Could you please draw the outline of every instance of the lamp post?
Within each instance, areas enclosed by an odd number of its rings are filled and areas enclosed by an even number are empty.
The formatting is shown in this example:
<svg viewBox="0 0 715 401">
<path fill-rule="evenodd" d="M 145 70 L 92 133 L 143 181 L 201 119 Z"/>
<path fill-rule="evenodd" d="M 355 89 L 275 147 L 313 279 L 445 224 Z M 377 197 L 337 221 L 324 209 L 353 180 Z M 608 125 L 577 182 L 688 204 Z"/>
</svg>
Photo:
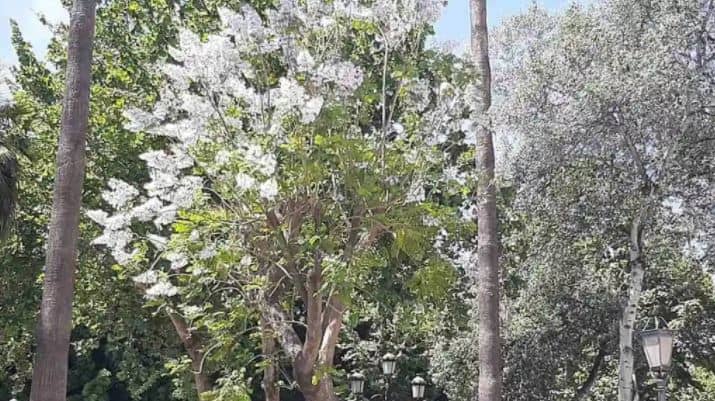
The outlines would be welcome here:
<svg viewBox="0 0 715 401">
<path fill-rule="evenodd" d="M 642 344 L 650 369 L 656 380 L 658 395 L 658 401 L 666 401 L 666 397 L 667 381 L 671 366 L 672 358 L 672 351 L 675 332 L 671 330 L 658 328 L 656 320 L 656 328 L 652 330 L 645 330 L 640 333 Z"/>
<path fill-rule="evenodd" d="M 390 353 L 386 353 L 382 358 L 382 370 L 385 377 L 385 388 L 384 401 L 388 401 L 389 395 L 389 391 L 391 383 L 392 378 L 395 373 L 397 364 L 397 358 L 394 354 Z"/>
<path fill-rule="evenodd" d="M 386 353 L 382 358 L 382 369 L 384 375 L 390 377 L 394 374 L 396 370 L 397 358 L 394 354 L 390 353 Z"/>
<path fill-rule="evenodd" d="M 365 375 L 358 372 L 354 372 L 348 375 L 348 381 L 350 385 L 350 392 L 356 399 L 361 396 L 365 388 Z M 410 383 L 412 387 L 412 398 L 416 401 L 420 401 L 424 399 L 425 394 L 425 390 L 427 387 L 427 381 L 420 376 L 416 376 Z M 386 368 L 385 364 L 383 364 L 383 373 L 387 374 L 389 372 L 395 373 L 394 364 L 392 370 Z M 385 362 L 384 357 L 382 362 Z M 385 395 L 387 398 L 387 391 Z"/>
<path fill-rule="evenodd" d="M 357 396 L 362 394 L 364 390 L 365 377 L 362 373 L 354 372 L 348 376 L 349 384 L 350 388 L 350 392 L 357 397 Z"/>
<path fill-rule="evenodd" d="M 411 382 L 412 391 L 412 395 L 415 400 L 423 400 L 426 386 L 426 381 L 422 377 L 418 376 L 413 378 Z"/>
</svg>

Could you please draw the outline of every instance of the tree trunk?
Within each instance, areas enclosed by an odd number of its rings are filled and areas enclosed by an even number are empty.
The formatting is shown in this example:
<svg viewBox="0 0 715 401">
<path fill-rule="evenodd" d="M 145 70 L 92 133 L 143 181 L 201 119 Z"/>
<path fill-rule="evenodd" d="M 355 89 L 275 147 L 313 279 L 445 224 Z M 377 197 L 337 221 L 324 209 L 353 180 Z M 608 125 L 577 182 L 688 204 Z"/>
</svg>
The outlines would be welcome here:
<svg viewBox="0 0 715 401">
<path fill-rule="evenodd" d="M 277 369 L 275 357 L 276 349 L 276 340 L 269 324 L 264 318 L 261 318 L 262 340 L 262 351 L 263 357 L 266 362 L 264 366 L 262 385 L 265 395 L 265 401 L 280 401 L 280 392 L 277 383 Z"/>
<path fill-rule="evenodd" d="M 489 56 L 486 0 L 470 0 L 471 18 L 471 39 L 472 53 L 480 78 L 477 95 L 481 102 L 479 119 L 484 119 L 477 124 L 477 146 L 476 150 L 477 188 L 478 248 L 477 252 L 478 280 L 479 356 L 479 378 L 477 400 L 482 401 L 500 401 L 502 396 L 502 363 L 500 329 L 500 306 L 499 243 L 497 230 L 496 191 L 494 179 L 495 159 L 493 141 L 488 115 L 491 104 L 491 73 Z"/>
<path fill-rule="evenodd" d="M 201 343 L 200 338 L 192 332 L 182 317 L 174 312 L 169 312 L 169 317 L 189 356 L 191 361 L 191 366 L 195 384 L 196 390 L 199 395 L 199 400 L 201 394 L 212 390 L 212 384 L 210 378 L 205 373 L 203 364 L 204 354 Z"/>
<path fill-rule="evenodd" d="M 342 326 L 342 319 L 344 311 L 344 306 L 337 296 L 330 296 L 326 305 L 325 312 L 321 322 L 316 322 L 323 328 L 317 360 L 297 358 L 294 363 L 294 369 L 299 387 L 306 401 L 337 401 L 332 378 L 330 374 L 337 344 Z M 319 375 L 317 382 L 313 382 L 315 375 Z"/>
<path fill-rule="evenodd" d="M 88 127 L 92 50 L 94 32 L 96 0 L 75 0 L 70 13 L 66 85 L 57 158 L 57 170 L 54 188 L 53 207 L 49 230 L 43 293 L 37 330 L 37 351 L 33 371 L 30 400 L 35 401 L 66 401 L 69 344 L 72 322 L 72 303 L 75 275 L 79 218 L 84 177 L 86 139 Z"/>
<path fill-rule="evenodd" d="M 632 401 L 634 392 L 633 384 L 634 364 L 633 334 L 637 316 L 637 308 L 641 296 L 645 270 L 642 254 L 642 226 L 645 213 L 643 208 L 639 215 L 633 222 L 631 226 L 629 263 L 630 269 L 630 290 L 624 305 L 619 323 L 619 395 L 619 401 Z"/>
</svg>

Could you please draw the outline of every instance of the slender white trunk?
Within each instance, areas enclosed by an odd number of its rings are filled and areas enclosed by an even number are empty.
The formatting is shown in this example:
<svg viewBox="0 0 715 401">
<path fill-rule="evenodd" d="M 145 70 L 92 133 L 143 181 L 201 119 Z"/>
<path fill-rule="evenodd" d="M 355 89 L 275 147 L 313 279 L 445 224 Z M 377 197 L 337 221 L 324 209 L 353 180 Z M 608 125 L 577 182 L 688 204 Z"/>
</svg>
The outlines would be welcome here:
<svg viewBox="0 0 715 401">
<path fill-rule="evenodd" d="M 642 221 L 645 217 L 645 208 L 634 221 L 631 226 L 629 263 L 630 269 L 629 292 L 624 304 L 619 324 L 619 377 L 618 396 L 619 401 L 633 401 L 634 387 L 634 358 L 633 337 L 634 329 L 637 319 L 637 311 L 642 292 L 645 269 L 642 252 Z"/>
</svg>

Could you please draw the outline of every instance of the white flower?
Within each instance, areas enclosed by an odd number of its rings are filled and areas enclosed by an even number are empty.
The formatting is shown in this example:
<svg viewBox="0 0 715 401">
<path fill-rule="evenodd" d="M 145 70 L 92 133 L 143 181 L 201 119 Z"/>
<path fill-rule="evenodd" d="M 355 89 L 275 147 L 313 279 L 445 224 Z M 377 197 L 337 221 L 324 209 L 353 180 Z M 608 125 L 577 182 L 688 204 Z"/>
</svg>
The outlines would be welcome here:
<svg viewBox="0 0 715 401">
<path fill-rule="evenodd" d="M 181 307 L 184 315 L 189 319 L 195 319 L 204 311 L 201 307 L 193 305 L 186 305 Z"/>
<path fill-rule="evenodd" d="M 93 221 L 99 225 L 104 226 L 105 226 L 107 221 L 108 215 L 105 211 L 101 210 L 91 210 L 86 212 L 86 215 Z"/>
<path fill-rule="evenodd" d="M 259 189 L 260 191 L 260 197 L 270 200 L 274 199 L 278 194 L 278 187 L 277 183 L 275 179 L 269 179 L 261 184 Z"/>
<path fill-rule="evenodd" d="M 167 200 L 172 203 L 176 204 L 177 208 L 187 208 L 192 205 L 197 191 L 203 187 L 203 178 L 196 176 L 186 176 L 181 179 L 178 186 L 169 195 Z"/>
<path fill-rule="evenodd" d="M 275 171 L 277 164 L 275 157 L 271 155 L 266 155 L 259 161 L 259 171 L 265 175 L 272 175 Z"/>
<path fill-rule="evenodd" d="M 453 91 L 454 89 L 450 83 L 446 82 L 442 82 L 440 85 L 439 90 L 439 95 L 442 96 L 446 96 L 450 95 Z"/>
<path fill-rule="evenodd" d="M 170 262 L 171 262 L 170 269 L 173 270 L 178 270 L 188 265 L 189 263 L 188 257 L 185 254 L 177 252 L 168 252 L 163 255 L 163 258 Z"/>
<path fill-rule="evenodd" d="M 461 218 L 466 221 L 471 221 L 475 220 L 477 216 L 476 211 L 477 213 L 477 209 L 475 205 L 466 203 L 461 208 L 460 206 Z"/>
<path fill-rule="evenodd" d="M 404 133 L 405 131 L 405 129 L 403 125 L 399 123 L 393 123 L 392 126 L 393 131 L 398 135 L 400 135 Z"/>
<path fill-rule="evenodd" d="M 170 297 L 178 294 L 178 289 L 173 285 L 167 281 L 162 281 L 153 285 L 153 286 L 146 290 L 146 294 L 147 298 L 151 299 L 155 299 L 159 297 Z"/>
<path fill-rule="evenodd" d="M 124 111 L 123 115 L 128 121 L 124 124 L 124 128 L 130 131 L 135 132 L 141 131 L 157 123 L 157 119 L 150 113 L 149 113 L 137 108 L 129 108 Z"/>
<path fill-rule="evenodd" d="M 221 167 L 227 164 L 230 160 L 231 153 L 228 151 L 223 149 L 219 151 L 215 154 L 214 160 L 215 162 L 218 167 Z"/>
<path fill-rule="evenodd" d="M 132 260 L 132 258 L 136 255 L 138 251 L 136 249 L 131 252 L 127 252 L 124 248 L 114 248 L 111 253 L 113 257 L 119 265 L 128 265 Z"/>
<path fill-rule="evenodd" d="M 360 68 L 347 61 L 342 61 L 321 65 L 317 70 L 316 75 L 323 80 L 334 83 L 348 92 L 353 92 L 361 85 L 363 78 L 363 74 Z"/>
<path fill-rule="evenodd" d="M 119 230 L 123 229 L 127 227 L 131 224 L 131 214 L 129 213 L 120 212 L 106 219 L 104 225 L 107 230 Z"/>
<path fill-rule="evenodd" d="M 298 53 L 297 58 L 296 56 L 297 69 L 299 72 L 303 72 L 311 70 L 315 66 L 315 62 L 310 52 L 302 48 Z"/>
<path fill-rule="evenodd" d="M 201 260 L 207 260 L 213 258 L 217 253 L 217 252 L 214 245 L 209 245 L 205 247 L 199 252 L 198 257 Z"/>
<path fill-rule="evenodd" d="M 412 183 L 410 188 L 407 194 L 406 201 L 409 202 L 420 202 L 425 200 L 425 192 L 424 187 L 421 182 L 417 181 Z"/>
<path fill-rule="evenodd" d="M 465 138 L 464 139 L 464 144 L 467 145 L 476 145 L 477 142 L 476 137 L 476 130 L 471 130 L 467 131 L 464 131 Z"/>
<path fill-rule="evenodd" d="M 148 167 L 162 171 L 171 172 L 175 173 L 179 170 L 191 167 L 194 163 L 193 159 L 185 152 L 175 145 L 171 150 L 171 154 L 162 150 L 145 152 L 138 157 L 145 161 Z"/>
<path fill-rule="evenodd" d="M 296 80 L 291 78 L 281 77 L 279 80 L 279 84 L 278 88 L 271 91 L 271 97 L 274 101 L 275 109 L 274 114 L 277 118 L 281 118 L 295 109 L 303 107 L 306 97 L 306 91 Z"/>
<path fill-rule="evenodd" d="M 683 248 L 683 252 L 686 256 L 696 260 L 700 260 L 704 258 L 707 254 L 709 248 L 708 244 L 704 241 L 700 239 L 692 239 L 687 242 Z"/>
<path fill-rule="evenodd" d="M 336 22 L 334 18 L 326 17 L 322 17 L 320 20 L 320 26 L 324 28 L 327 28 L 335 24 L 335 22 Z"/>
<path fill-rule="evenodd" d="M 251 176 L 244 173 L 240 173 L 235 176 L 237 188 L 242 191 L 248 190 L 253 188 L 256 180 Z"/>
<path fill-rule="evenodd" d="M 301 123 L 308 124 L 315 121 L 321 110 L 323 105 L 323 97 L 314 97 L 309 100 L 303 107 L 302 112 L 302 116 Z"/>
<path fill-rule="evenodd" d="M 92 242 L 92 244 L 97 245 L 104 245 L 109 248 L 116 249 L 122 249 L 127 246 L 133 238 L 132 232 L 126 229 L 120 230 L 116 230 L 105 229 L 102 235 L 96 238 Z"/>
<path fill-rule="evenodd" d="M 157 250 L 164 250 L 169 241 L 168 238 L 159 235 L 153 234 L 149 233 L 151 234 L 147 234 L 147 238 Z"/>
<path fill-rule="evenodd" d="M 174 222 L 176 218 L 178 210 L 176 205 L 167 205 L 160 210 L 157 215 L 153 222 L 156 227 L 160 229 L 164 226 L 170 224 Z"/>
<path fill-rule="evenodd" d="M 127 205 L 129 201 L 133 200 L 139 193 L 137 189 L 123 181 L 113 178 L 108 181 L 109 191 L 103 191 L 101 196 L 105 201 L 115 209 L 119 209 Z"/>
<path fill-rule="evenodd" d="M 131 213 L 133 217 L 142 222 L 146 222 L 150 221 L 155 217 L 163 207 L 163 203 L 156 197 L 152 197 L 146 202 L 134 208 Z"/>
<path fill-rule="evenodd" d="M 664 200 L 662 204 L 665 208 L 669 208 L 672 213 L 676 215 L 682 215 L 684 212 L 684 202 L 682 198 L 677 197 L 673 196 L 670 196 Z"/>
<path fill-rule="evenodd" d="M 254 166 L 263 174 L 269 176 L 274 174 L 277 163 L 275 158 L 273 155 L 265 153 L 260 146 L 252 144 L 247 146 L 244 155 L 246 162 Z"/>
<path fill-rule="evenodd" d="M 153 284 L 157 283 L 159 277 L 159 273 L 155 270 L 148 270 L 136 276 L 132 279 L 135 283 L 147 285 L 149 284 Z"/>
</svg>

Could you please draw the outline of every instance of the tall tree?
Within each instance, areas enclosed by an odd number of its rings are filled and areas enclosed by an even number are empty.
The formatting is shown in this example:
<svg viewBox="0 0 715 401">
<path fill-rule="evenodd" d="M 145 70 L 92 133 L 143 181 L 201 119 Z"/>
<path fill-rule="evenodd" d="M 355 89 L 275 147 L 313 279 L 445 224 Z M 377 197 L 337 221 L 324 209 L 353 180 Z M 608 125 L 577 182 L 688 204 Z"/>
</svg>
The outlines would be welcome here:
<svg viewBox="0 0 715 401">
<path fill-rule="evenodd" d="M 504 60 L 521 60 L 514 70 L 499 71 L 497 91 L 507 95 L 496 104 L 495 125 L 504 124 L 505 131 L 521 136 L 515 176 L 519 189 L 517 204 L 538 224 L 549 223 L 536 230 L 528 259 L 519 267 L 524 271 L 539 272 L 524 306 L 534 313 L 542 296 L 552 297 L 548 311 L 563 310 L 557 330 L 559 353 L 570 347 L 563 322 L 573 320 L 582 339 L 586 326 L 578 320 L 600 321 L 601 328 L 595 327 L 591 342 L 573 345 L 589 352 L 590 365 L 563 369 L 567 372 L 578 371 L 589 378 L 578 385 L 577 396 L 589 392 L 601 366 L 600 355 L 617 343 L 619 385 L 608 389 L 614 393 L 605 398 L 632 401 L 636 392 L 644 399 L 649 386 L 636 387 L 632 377 L 642 377 L 646 367 L 634 350 L 633 334 L 640 317 L 657 316 L 675 319 L 670 307 L 653 308 L 653 285 L 668 278 L 658 271 L 680 263 L 706 266 L 709 245 L 704 233 L 712 231 L 712 220 L 700 200 L 712 201 L 712 182 L 713 146 L 696 146 L 712 139 L 712 114 L 708 107 L 712 89 L 712 64 L 703 64 L 711 52 L 712 2 L 679 1 L 663 3 L 644 1 L 612 1 L 584 10 L 574 6 L 558 19 L 544 18 L 536 12 L 516 23 L 505 35 L 504 45 L 520 54 L 506 54 Z M 560 289 L 549 292 L 540 277 L 559 282 Z M 508 44 L 518 37 L 527 37 L 528 46 Z M 579 318 L 582 300 L 588 299 L 589 311 Z M 553 386 L 544 386 L 545 399 L 553 399 Z M 510 347 L 510 359 L 520 353 Z M 510 364 L 510 372 L 524 371 Z"/>
<path fill-rule="evenodd" d="M 488 115 L 491 105 L 491 71 L 489 55 L 486 0 L 470 0 L 471 18 L 471 46 L 472 54 L 479 78 L 476 95 L 479 101 L 478 117 L 480 121 L 476 125 L 477 204 L 476 209 L 478 225 L 478 248 L 477 252 L 478 282 L 479 357 L 479 379 L 477 395 L 480 401 L 496 401 L 501 399 L 502 387 L 502 362 L 500 332 L 500 306 L 499 242 L 497 228 L 495 173 L 495 157 L 493 139 Z"/>
<path fill-rule="evenodd" d="M 321 401 L 337 399 L 333 378 L 341 356 L 338 345 L 345 320 L 354 309 L 352 301 L 368 272 L 390 263 L 408 268 L 419 266 L 438 271 L 445 263 L 421 245 L 436 235 L 438 224 L 423 217 L 432 209 L 424 183 L 437 181 L 424 176 L 430 172 L 421 159 L 426 150 L 411 157 L 413 146 L 429 149 L 440 142 L 430 137 L 439 130 L 402 125 L 431 115 L 431 101 L 442 87 L 446 93 L 449 83 L 424 80 L 416 69 L 398 73 L 403 57 L 423 57 L 421 28 L 435 17 L 440 3 L 427 1 L 408 6 L 396 1 L 378 2 L 373 10 L 357 3 L 304 5 L 282 0 L 264 21 L 255 9 L 246 6 L 238 13 L 222 9 L 223 30 L 204 41 L 184 30 L 172 58 L 183 63 L 161 66 L 168 73 L 167 88 L 152 113 L 129 109 L 130 126 L 171 139 L 169 150 L 151 151 L 141 155 L 149 168 L 151 181 L 142 188 L 111 179 L 105 199 L 114 210 L 111 216 L 100 210 L 89 213 L 106 231 L 94 243 L 108 246 L 119 263 L 142 273 L 133 278 L 147 285 L 146 295 L 156 303 L 175 303 L 180 313 L 218 308 L 206 302 L 206 288 L 217 286 L 215 304 L 249 305 L 260 313 L 265 354 L 269 355 L 273 347 L 281 349 L 293 373 L 292 378 L 306 400 Z M 206 358 L 211 362 L 215 328 L 209 317 L 192 321 L 192 328 L 207 334 Z M 268 399 L 277 396 L 273 366 L 269 361 L 264 383 Z M 151 244 L 143 244 L 147 235 L 133 231 L 153 220 Z M 142 256 L 151 245 L 161 259 L 154 263 Z M 218 380 L 214 395 L 228 390 L 223 380 Z M 184 85 L 195 81 L 198 92 Z"/>
<path fill-rule="evenodd" d="M 64 401 L 66 396 L 69 343 L 72 321 L 72 302 L 75 273 L 80 210 L 84 177 L 86 140 L 89 120 L 89 104 L 93 37 L 94 33 L 96 4 L 94 0 L 76 0 L 70 11 L 70 23 L 68 39 L 68 55 L 65 93 L 57 158 L 57 168 L 52 211 L 47 248 L 44 287 L 37 333 L 37 352 L 34 366 L 30 400 L 35 401 Z"/>
</svg>

